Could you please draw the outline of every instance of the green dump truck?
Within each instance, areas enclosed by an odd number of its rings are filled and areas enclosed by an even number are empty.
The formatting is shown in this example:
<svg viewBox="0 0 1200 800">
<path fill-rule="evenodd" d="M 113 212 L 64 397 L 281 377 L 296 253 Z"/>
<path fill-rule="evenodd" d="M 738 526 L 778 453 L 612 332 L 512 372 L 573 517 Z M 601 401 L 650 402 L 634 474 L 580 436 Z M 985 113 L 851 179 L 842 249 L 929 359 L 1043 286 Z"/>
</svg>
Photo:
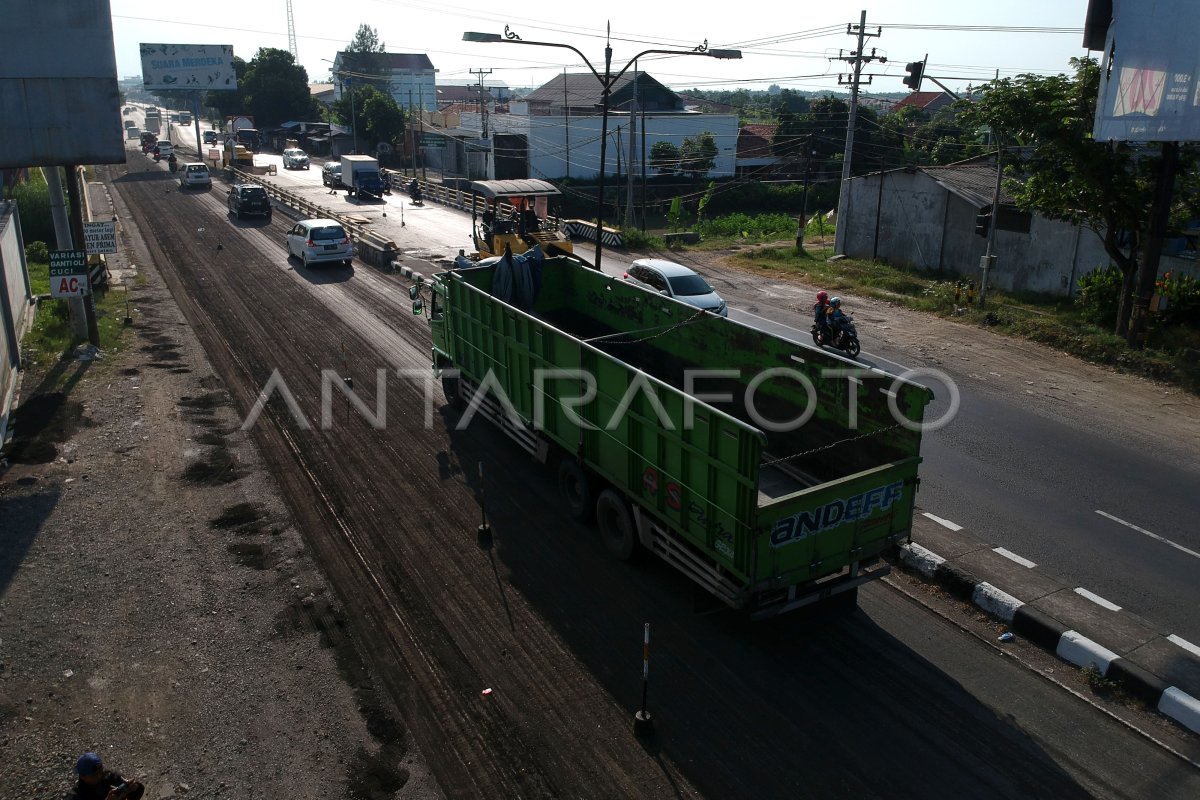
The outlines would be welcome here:
<svg viewBox="0 0 1200 800">
<path fill-rule="evenodd" d="M 463 409 L 462 419 L 487 416 L 542 462 L 556 469 L 566 511 L 581 521 L 594 516 L 606 547 L 622 559 L 644 549 L 666 560 L 729 605 L 762 619 L 838 595 L 853 602 L 857 587 L 888 572 L 879 556 L 910 534 L 918 478 L 920 423 L 933 394 L 925 387 L 675 301 L 598 272 L 572 256 L 558 256 L 525 274 L 512 294 L 513 272 L 496 265 L 454 269 L 434 275 L 429 284 L 434 367 L 449 401 Z"/>
</svg>

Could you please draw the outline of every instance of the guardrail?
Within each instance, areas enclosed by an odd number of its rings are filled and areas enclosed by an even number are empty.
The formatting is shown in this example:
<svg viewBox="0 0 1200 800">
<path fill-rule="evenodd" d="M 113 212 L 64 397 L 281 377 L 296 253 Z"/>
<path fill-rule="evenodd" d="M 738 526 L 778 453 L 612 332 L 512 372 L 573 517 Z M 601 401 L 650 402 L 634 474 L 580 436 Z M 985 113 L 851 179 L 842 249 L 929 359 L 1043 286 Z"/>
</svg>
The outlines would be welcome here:
<svg viewBox="0 0 1200 800">
<path fill-rule="evenodd" d="M 250 182 L 263 187 L 271 199 L 299 212 L 305 216 L 337 220 L 351 235 L 355 241 L 357 255 L 363 260 L 376 267 L 391 269 L 393 260 L 399 251 L 399 247 L 393 240 L 374 231 L 340 213 L 281 188 L 276 184 L 259 180 L 256 175 L 237 168 L 227 167 L 226 171 L 234 178 L 243 182 Z"/>
</svg>

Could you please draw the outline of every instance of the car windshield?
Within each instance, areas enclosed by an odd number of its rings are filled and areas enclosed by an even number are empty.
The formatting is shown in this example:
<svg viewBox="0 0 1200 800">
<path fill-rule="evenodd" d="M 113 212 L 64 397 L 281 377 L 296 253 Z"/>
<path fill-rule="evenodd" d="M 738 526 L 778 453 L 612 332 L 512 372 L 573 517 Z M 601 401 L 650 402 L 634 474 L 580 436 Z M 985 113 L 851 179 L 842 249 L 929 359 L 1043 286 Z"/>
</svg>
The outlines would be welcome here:
<svg viewBox="0 0 1200 800">
<path fill-rule="evenodd" d="M 314 240 L 340 240 L 346 238 L 345 230 L 340 226 L 324 226 L 311 229 L 310 234 L 310 238 Z"/>
<path fill-rule="evenodd" d="M 207 167 L 203 165 L 191 165 L 187 167 L 187 173 L 207 173 Z"/>
<path fill-rule="evenodd" d="M 265 197 L 265 190 L 260 187 L 253 187 L 249 188 L 245 188 L 241 190 L 241 196 L 244 198 L 248 198 L 253 199 Z"/>
<path fill-rule="evenodd" d="M 692 296 L 708 294 L 713 292 L 712 287 L 699 275 L 692 274 L 669 277 L 668 281 L 675 296 Z"/>
</svg>

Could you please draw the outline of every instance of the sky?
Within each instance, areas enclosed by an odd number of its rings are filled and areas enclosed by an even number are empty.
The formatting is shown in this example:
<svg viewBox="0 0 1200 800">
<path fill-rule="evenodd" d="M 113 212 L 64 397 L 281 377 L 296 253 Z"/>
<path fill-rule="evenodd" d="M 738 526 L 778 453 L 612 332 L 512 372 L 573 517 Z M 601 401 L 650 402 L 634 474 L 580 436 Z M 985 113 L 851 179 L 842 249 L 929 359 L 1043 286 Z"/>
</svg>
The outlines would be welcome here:
<svg viewBox="0 0 1200 800">
<path fill-rule="evenodd" d="M 573 45 L 602 73 L 607 24 L 609 28 L 614 73 L 646 48 L 691 50 L 706 40 L 711 48 L 741 49 L 742 60 L 730 61 L 690 56 L 646 56 L 638 66 L 672 90 L 744 88 L 763 91 L 773 85 L 809 92 L 846 91 L 837 76 L 847 76 L 851 65 L 835 59 L 856 49 L 856 38 L 845 33 L 867 11 L 867 32 L 881 34 L 867 39 L 863 51 L 887 58 L 865 66 L 864 75 L 874 75 L 864 93 L 903 92 L 906 63 L 929 57 L 927 72 L 956 92 L 999 75 L 1070 73 L 1069 58 L 1088 54 L 1080 44 L 1088 0 L 1010 0 L 1004 4 L 942 0 L 803 3 L 784 13 L 776 0 L 676 3 L 612 0 L 598 5 L 594 14 L 582 4 L 531 0 L 503 5 L 473 0 L 446 3 L 400 0 L 292 0 L 298 59 L 314 83 L 328 77 L 335 53 L 345 48 L 362 22 L 374 27 L 389 52 L 427 54 L 438 72 L 438 82 L 476 82 L 479 70 L 491 70 L 484 79 L 514 87 L 538 86 L 564 71 L 579 72 L 588 69 L 577 54 L 562 48 L 462 42 L 464 30 L 503 34 L 507 26 L 524 40 Z M 249 61 L 260 47 L 288 48 L 286 0 L 242 0 L 238 2 L 149 4 L 141 0 L 110 0 L 119 77 L 141 74 L 138 43 L 232 44 L 236 55 Z M 922 90 L 938 90 L 926 81 Z"/>
</svg>

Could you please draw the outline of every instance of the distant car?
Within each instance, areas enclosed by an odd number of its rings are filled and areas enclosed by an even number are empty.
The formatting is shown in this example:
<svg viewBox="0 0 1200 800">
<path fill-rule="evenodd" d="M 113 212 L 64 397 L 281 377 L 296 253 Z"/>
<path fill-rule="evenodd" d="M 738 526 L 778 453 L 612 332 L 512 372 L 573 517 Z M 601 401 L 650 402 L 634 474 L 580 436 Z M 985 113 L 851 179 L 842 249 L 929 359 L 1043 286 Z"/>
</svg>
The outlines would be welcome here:
<svg viewBox="0 0 1200 800">
<path fill-rule="evenodd" d="M 296 148 L 290 148 L 284 150 L 282 154 L 282 162 L 285 169 L 292 168 L 297 169 L 302 168 L 306 170 L 310 167 L 309 157 L 303 150 Z"/>
<path fill-rule="evenodd" d="M 300 221 L 286 235 L 286 245 L 289 258 L 294 256 L 300 259 L 306 268 L 313 263 L 333 261 L 342 261 L 347 267 L 351 266 L 354 251 L 352 242 L 348 234 L 338 221 L 330 219 L 310 219 Z"/>
<path fill-rule="evenodd" d="M 181 188 L 195 187 L 202 187 L 211 188 L 212 184 L 211 175 L 206 165 L 201 162 L 190 162 L 183 165 L 180 172 L 180 184 Z"/>
<path fill-rule="evenodd" d="M 130 119 L 124 121 L 124 126 L 126 129 L 136 127 L 136 122 Z"/>
<path fill-rule="evenodd" d="M 207 130 L 203 132 L 202 137 L 204 144 L 214 144 L 218 143 L 219 137 L 217 132 L 213 130 Z"/>
<path fill-rule="evenodd" d="M 130 140 L 139 140 L 141 135 L 140 129 L 135 126 L 126 128 L 127 134 L 127 138 Z"/>
<path fill-rule="evenodd" d="M 728 317 L 727 304 L 700 275 L 690 268 L 662 259 L 640 259 L 633 262 L 623 276 L 628 281 L 643 288 L 660 293 L 701 309 Z"/>
<path fill-rule="evenodd" d="M 324 186 L 336 187 L 340 186 L 341 180 L 341 166 L 340 162 L 328 162 L 323 166 L 322 173 L 322 181 Z"/>
<path fill-rule="evenodd" d="M 161 158 L 166 159 L 170 158 L 174 153 L 173 145 L 169 142 L 164 140 L 156 142 L 153 148 L 153 153 Z"/>
<path fill-rule="evenodd" d="M 272 217 L 272 205 L 264 187 L 254 184 L 234 184 L 231 188 L 227 200 L 229 209 L 238 220 L 247 215 L 261 215 L 266 217 L 269 222 Z"/>
</svg>

